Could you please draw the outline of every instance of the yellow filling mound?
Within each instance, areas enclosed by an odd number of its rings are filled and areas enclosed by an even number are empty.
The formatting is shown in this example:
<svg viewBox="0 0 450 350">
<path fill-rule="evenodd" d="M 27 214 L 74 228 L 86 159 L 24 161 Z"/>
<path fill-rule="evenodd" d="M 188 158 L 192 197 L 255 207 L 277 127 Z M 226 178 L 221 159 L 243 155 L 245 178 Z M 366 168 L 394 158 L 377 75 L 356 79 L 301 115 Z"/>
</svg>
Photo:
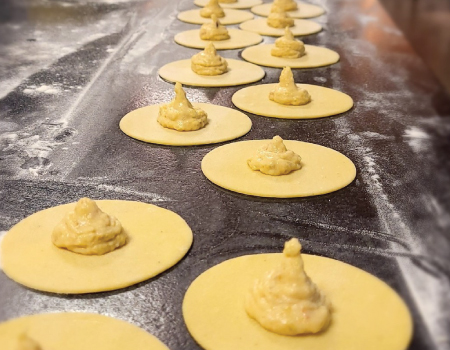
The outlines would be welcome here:
<svg viewBox="0 0 450 350">
<path fill-rule="evenodd" d="M 294 26 L 294 19 L 291 18 L 282 7 L 276 6 L 278 5 L 273 4 L 269 15 L 267 19 L 267 25 L 274 28 L 281 28 L 290 27 Z"/>
<path fill-rule="evenodd" d="M 226 60 L 219 55 L 218 55 L 214 46 L 211 42 L 206 46 L 205 50 L 193 56 L 191 60 L 191 67 L 194 72 L 200 75 L 204 75 L 211 76 L 220 75 L 228 71 L 228 65 Z"/>
<path fill-rule="evenodd" d="M 298 4 L 293 0 L 274 0 L 273 4 L 279 7 L 280 7 L 285 11 L 292 11 L 297 9 L 298 8 Z"/>
<path fill-rule="evenodd" d="M 303 42 L 295 39 L 293 34 L 288 27 L 286 27 L 284 36 L 278 38 L 275 42 L 275 47 L 273 47 L 271 51 L 271 55 L 276 57 L 291 58 L 298 58 L 305 55 L 305 47 Z"/>
<path fill-rule="evenodd" d="M 301 157 L 292 151 L 287 149 L 283 142 L 283 139 L 279 136 L 275 136 L 272 141 L 258 150 L 256 155 L 247 161 L 248 166 L 253 170 L 258 171 L 265 174 L 274 176 L 285 175 L 301 168 Z"/>
<path fill-rule="evenodd" d="M 214 14 L 217 18 L 221 18 L 225 17 L 225 13 L 224 11 L 219 4 L 219 0 L 210 0 L 207 5 L 200 10 L 200 16 L 206 18 L 210 18 Z"/>
<path fill-rule="evenodd" d="M 105 213 L 99 209 L 95 202 L 88 198 L 82 198 L 77 203 L 74 210 L 68 213 L 60 223 L 55 228 L 52 235 L 52 241 L 55 246 L 66 249 L 73 252 L 85 255 L 102 255 L 111 252 L 127 243 L 127 235 L 122 229 L 120 222 L 115 218 Z"/>
<path fill-rule="evenodd" d="M 200 30 L 200 38 L 203 40 L 208 40 L 217 41 L 226 40 L 230 38 L 230 36 L 226 27 L 222 25 L 215 14 L 211 15 L 212 23 L 207 23 L 203 24 Z"/>
<path fill-rule="evenodd" d="M 285 67 L 282 71 L 280 77 L 279 83 L 276 88 L 269 93 L 269 99 L 280 104 L 287 105 L 295 105 L 293 106 L 305 105 L 311 101 L 311 97 L 307 90 L 300 88 L 296 85 L 294 81 L 292 72 L 290 67 Z"/>
<path fill-rule="evenodd" d="M 309 333 L 317 333 L 328 327 L 331 317 L 330 305 L 324 296 L 306 274 L 301 254 L 301 245 L 297 239 L 293 238 L 285 244 L 282 261 L 277 267 L 267 273 L 261 278 L 256 280 L 245 300 L 245 308 L 249 316 L 257 321 L 261 326 L 270 331 L 278 334 L 291 336 Z"/>
<path fill-rule="evenodd" d="M 189 131 L 198 130 L 204 127 L 207 123 L 207 114 L 201 108 L 194 108 L 190 102 L 186 97 L 185 91 L 183 89 L 181 84 L 177 82 L 175 85 L 175 98 L 169 103 L 160 107 L 157 120 L 163 127 L 180 131 Z"/>
</svg>

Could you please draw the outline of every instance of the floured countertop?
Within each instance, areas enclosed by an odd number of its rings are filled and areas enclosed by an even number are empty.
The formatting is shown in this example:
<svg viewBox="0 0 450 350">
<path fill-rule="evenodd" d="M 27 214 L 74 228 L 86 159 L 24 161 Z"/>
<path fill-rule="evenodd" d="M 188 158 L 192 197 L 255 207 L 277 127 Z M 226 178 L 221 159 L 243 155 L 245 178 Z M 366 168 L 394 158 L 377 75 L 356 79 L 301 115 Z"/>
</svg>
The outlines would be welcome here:
<svg viewBox="0 0 450 350">
<path fill-rule="evenodd" d="M 187 256 L 175 267 L 150 281 L 119 291 L 79 296 L 63 296 L 36 292 L 18 285 L 0 272 L 0 321 L 23 315 L 64 310 L 97 312 L 126 320 L 142 327 L 159 338 L 173 350 L 199 349 L 185 328 L 181 313 L 182 298 L 189 285 L 201 272 L 226 259 L 250 253 L 281 251 L 284 241 L 293 236 L 301 240 L 305 252 L 334 258 L 357 266 L 381 278 L 401 294 L 413 311 L 416 328 L 410 350 L 450 349 L 450 264 L 450 106 L 450 100 L 376 0 L 316 0 L 328 13 L 315 19 L 325 27 L 321 33 L 302 38 L 306 44 L 325 46 L 339 52 L 342 61 L 330 67 L 294 71 L 295 81 L 338 89 L 353 97 L 355 104 L 353 110 L 336 117 L 302 121 L 281 120 L 250 115 L 254 127 L 242 140 L 270 138 L 277 134 L 284 138 L 317 143 L 337 150 L 352 159 L 357 168 L 357 179 L 346 188 L 326 196 L 289 200 L 262 199 L 229 192 L 210 183 L 200 171 L 201 158 L 218 145 L 191 147 L 169 147 L 147 144 L 129 138 L 118 129 L 119 120 L 133 109 L 155 103 L 168 102 L 173 97 L 173 86 L 158 77 L 157 70 L 170 61 L 189 58 L 198 51 L 174 44 L 173 36 L 180 31 L 199 28 L 176 20 L 177 12 L 195 8 L 191 0 L 115 1 L 3 0 L 0 4 L 0 239 L 11 226 L 36 211 L 83 197 L 136 200 L 152 203 L 174 211 L 183 217 L 194 231 L 194 244 Z M 220 88 L 185 88 L 192 102 L 207 102 L 232 107 L 231 96 L 240 87 Z M 266 68 L 263 83 L 275 83 L 281 69 Z M 241 49 L 220 52 L 225 58 L 239 58 Z M 275 39 L 265 37 L 264 42 L 272 43 Z"/>
</svg>

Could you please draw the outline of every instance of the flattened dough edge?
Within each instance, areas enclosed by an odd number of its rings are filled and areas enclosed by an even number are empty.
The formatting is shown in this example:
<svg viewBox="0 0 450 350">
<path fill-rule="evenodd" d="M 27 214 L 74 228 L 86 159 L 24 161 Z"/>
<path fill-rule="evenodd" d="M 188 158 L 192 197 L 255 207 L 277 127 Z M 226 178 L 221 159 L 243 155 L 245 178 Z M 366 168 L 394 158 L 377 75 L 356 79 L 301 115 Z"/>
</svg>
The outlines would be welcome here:
<svg viewBox="0 0 450 350">
<path fill-rule="evenodd" d="M 40 211 L 29 216 L 11 228 L 2 241 L 2 264 L 4 272 L 12 279 L 21 284 L 34 289 L 53 293 L 74 294 L 92 293 L 120 289 L 149 279 L 175 265 L 189 250 L 193 240 L 192 231 L 183 219 L 174 212 L 146 203 L 117 200 L 95 200 L 101 210 L 117 218 L 121 223 L 129 238 L 127 245 L 107 254 L 99 256 L 89 256 L 79 254 L 55 247 L 51 240 L 51 234 L 56 224 L 74 207 L 75 203 L 61 205 Z"/>
<path fill-rule="evenodd" d="M 255 155 L 258 149 L 270 142 L 270 140 L 252 140 L 232 143 L 218 147 L 206 154 L 201 163 L 202 173 L 213 183 L 230 191 L 253 196 L 279 198 L 289 198 L 313 196 L 330 193 L 343 188 L 352 183 L 356 175 L 356 168 L 352 161 L 342 154 L 332 149 L 315 144 L 291 140 L 284 140 L 287 149 L 296 152 L 302 159 L 302 168 L 287 175 L 271 176 L 250 169 L 247 164 L 247 160 Z"/>
<path fill-rule="evenodd" d="M 188 330 L 194 338 L 204 349 L 215 350 L 243 349 L 248 350 L 322 350 L 326 349 L 341 350 L 355 349 L 374 350 L 406 350 L 412 336 L 412 318 L 404 302 L 393 289 L 376 277 L 358 268 L 336 260 L 312 255 L 302 254 L 307 273 L 332 304 L 332 322 L 327 330 L 316 335 L 292 336 L 283 336 L 267 331 L 247 315 L 244 308 L 244 297 L 254 280 L 278 264 L 282 254 L 258 254 L 243 256 L 228 260 L 214 266 L 197 277 L 187 290 L 183 303 L 183 314 Z"/>
<path fill-rule="evenodd" d="M 240 24 L 240 29 L 248 31 L 257 33 L 261 35 L 274 36 L 284 36 L 285 28 L 274 28 L 267 25 L 267 18 L 259 18 L 257 19 L 249 20 Z M 313 21 L 300 19 L 294 19 L 294 26 L 289 28 L 294 36 L 302 36 L 314 34 L 319 32 L 322 30 L 322 26 L 320 24 Z"/>
<path fill-rule="evenodd" d="M 322 47 L 310 45 L 305 45 L 306 53 L 303 57 L 293 59 L 271 56 L 271 50 L 276 46 L 273 44 L 263 44 L 247 48 L 242 51 L 242 58 L 249 62 L 263 66 L 279 68 L 289 67 L 294 68 L 313 68 L 327 66 L 338 62 L 340 58 L 339 54 L 332 50 Z"/>
<path fill-rule="evenodd" d="M 263 84 L 246 87 L 237 91 L 232 97 L 232 101 L 235 106 L 247 112 L 267 117 L 271 117 L 285 119 L 311 119 L 327 117 L 343 113 L 351 109 L 353 105 L 353 101 L 351 97 L 346 94 L 336 90 L 315 85 L 305 84 L 298 84 L 296 85 L 307 90 L 311 96 L 311 102 L 305 105 L 299 106 L 288 106 L 277 103 L 269 99 L 269 93 L 279 84 Z"/>
<path fill-rule="evenodd" d="M 52 349 L 77 350 L 83 349 L 110 350 L 138 349 L 143 350 L 169 350 L 164 344 L 155 337 L 138 327 L 127 322 L 98 314 L 75 312 L 66 312 L 62 313 L 53 313 L 25 316 L 0 323 L 0 342 L 3 350 L 16 350 L 19 337 L 24 334 L 41 346 L 43 350 Z"/>
<path fill-rule="evenodd" d="M 165 145 L 176 146 L 188 146 L 209 144 L 227 141 L 243 136 L 250 131 L 252 124 L 251 119 L 241 112 L 230 108 L 215 105 L 207 103 L 193 103 L 194 107 L 203 109 L 208 115 L 208 124 L 203 128 L 199 130 L 193 131 L 182 132 L 162 127 L 157 121 L 158 114 L 161 104 L 144 107 L 133 111 L 124 116 L 120 122 L 120 128 L 124 133 L 133 138 L 146 142 Z"/>
<path fill-rule="evenodd" d="M 254 17 L 252 13 L 245 11 L 233 9 L 224 9 L 225 17 L 219 19 L 222 25 L 226 25 L 237 24 L 250 20 Z M 196 24 L 202 24 L 211 22 L 211 19 L 200 16 L 200 9 L 193 9 L 195 10 L 190 10 L 179 13 L 177 17 L 180 20 L 187 23 Z"/>
<path fill-rule="evenodd" d="M 228 29 L 230 39 L 217 41 L 212 41 L 214 45 L 217 50 L 223 50 L 243 48 L 249 46 L 255 45 L 260 43 L 263 39 L 259 34 L 251 32 L 234 29 Z M 193 48 L 204 49 L 210 41 L 200 39 L 200 31 L 201 30 L 197 29 L 181 32 L 175 35 L 174 40 L 176 43 L 184 46 Z"/>
<path fill-rule="evenodd" d="M 184 85 L 208 87 L 222 87 L 248 84 L 262 79 L 265 74 L 264 70 L 259 66 L 243 61 L 232 59 L 227 59 L 229 71 L 221 75 L 213 76 L 204 76 L 194 73 L 191 68 L 191 59 L 186 60 L 175 61 L 161 67 L 158 74 L 164 79 L 171 82 L 179 82 Z"/>
<path fill-rule="evenodd" d="M 256 6 L 262 4 L 262 0 L 238 0 L 237 2 L 233 3 L 220 3 L 220 6 L 225 9 L 225 8 L 236 9 L 248 9 L 254 6 Z M 194 3 L 196 6 L 203 7 L 210 1 L 208 0 L 195 0 Z"/>
<path fill-rule="evenodd" d="M 325 10 L 321 7 L 316 5 L 300 2 L 298 4 L 299 9 L 287 12 L 290 17 L 295 18 L 310 18 L 317 17 L 325 13 Z M 270 14 L 270 11 L 272 3 L 267 4 L 263 4 L 252 7 L 251 11 L 255 14 L 259 16 L 266 17 Z"/>
</svg>

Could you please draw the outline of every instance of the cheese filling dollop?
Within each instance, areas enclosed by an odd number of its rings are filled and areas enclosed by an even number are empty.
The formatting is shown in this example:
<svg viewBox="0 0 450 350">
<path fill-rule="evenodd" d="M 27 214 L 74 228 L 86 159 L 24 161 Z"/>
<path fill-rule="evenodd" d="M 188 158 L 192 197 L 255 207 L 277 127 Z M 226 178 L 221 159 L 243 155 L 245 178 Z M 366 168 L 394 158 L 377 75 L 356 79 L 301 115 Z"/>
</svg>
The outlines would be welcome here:
<svg viewBox="0 0 450 350">
<path fill-rule="evenodd" d="M 295 84 L 292 72 L 290 67 L 285 67 L 282 71 L 280 77 L 279 83 L 275 89 L 269 93 L 269 99 L 280 104 L 287 105 L 295 105 L 293 106 L 305 105 L 311 101 L 311 97 L 307 90 L 303 89 L 299 87 Z"/>
<path fill-rule="evenodd" d="M 212 14 L 216 15 L 217 18 L 221 18 L 225 17 L 225 13 L 221 6 L 219 4 L 218 0 L 210 0 L 207 5 L 200 10 L 200 13 L 201 17 L 207 18 L 211 18 Z"/>
<path fill-rule="evenodd" d="M 55 228 L 52 235 L 52 241 L 55 246 L 66 249 L 73 252 L 85 255 L 102 255 L 113 251 L 123 246 L 127 243 L 127 236 L 118 220 L 114 217 L 107 214 L 100 210 L 95 202 L 88 198 L 82 198 L 75 204 L 75 209 L 67 214 L 63 219 Z"/>
<path fill-rule="evenodd" d="M 19 336 L 18 342 L 16 350 L 42 350 L 42 349 L 38 343 L 25 334 L 23 334 Z"/>
<path fill-rule="evenodd" d="M 219 75 L 226 73 L 228 69 L 228 64 L 226 60 L 219 55 L 218 55 L 215 47 L 211 41 L 203 51 L 193 56 L 191 60 L 191 69 L 196 73 L 200 75 L 212 76 Z"/>
<path fill-rule="evenodd" d="M 289 16 L 283 8 L 274 4 L 273 4 L 271 8 L 270 13 L 267 19 L 267 25 L 274 28 L 281 28 L 290 27 L 294 26 L 294 19 Z"/>
<path fill-rule="evenodd" d="M 298 58 L 305 55 L 305 47 L 303 42 L 295 39 L 293 34 L 289 28 L 290 27 L 286 27 L 284 36 L 278 38 L 275 42 L 275 47 L 273 47 L 271 51 L 271 55 L 277 57 L 290 58 L 295 59 L 293 58 Z"/>
<path fill-rule="evenodd" d="M 297 10 L 298 6 L 297 2 L 293 0 L 274 0 L 273 4 L 280 7 L 285 11 L 290 11 Z"/>
<path fill-rule="evenodd" d="M 160 107 L 157 120 L 163 127 L 177 130 L 178 131 L 192 131 L 202 129 L 207 123 L 207 114 L 201 108 L 194 108 L 190 102 L 186 97 L 185 91 L 183 89 L 181 84 L 178 81 L 175 85 L 175 97 L 171 102 Z"/>
<path fill-rule="evenodd" d="M 292 151 L 287 149 L 283 142 L 283 139 L 277 135 L 269 143 L 258 150 L 256 155 L 248 160 L 247 163 L 250 168 L 255 171 L 259 171 L 265 174 L 275 176 L 286 175 L 301 168 L 301 157 Z"/>
<path fill-rule="evenodd" d="M 200 38 L 203 40 L 208 40 L 217 41 L 226 40 L 230 38 L 227 28 L 221 24 L 216 15 L 213 14 L 211 17 L 212 21 L 211 23 L 206 23 L 201 26 L 200 33 Z"/>
<path fill-rule="evenodd" d="M 278 334 L 292 336 L 310 333 L 317 333 L 327 328 L 331 319 L 331 306 L 322 293 L 306 274 L 301 254 L 301 245 L 298 239 L 294 238 L 285 243 L 282 260 L 279 265 L 256 281 L 246 296 L 245 303 L 245 309 L 248 315 L 257 321 L 261 326 L 270 331 Z"/>
</svg>

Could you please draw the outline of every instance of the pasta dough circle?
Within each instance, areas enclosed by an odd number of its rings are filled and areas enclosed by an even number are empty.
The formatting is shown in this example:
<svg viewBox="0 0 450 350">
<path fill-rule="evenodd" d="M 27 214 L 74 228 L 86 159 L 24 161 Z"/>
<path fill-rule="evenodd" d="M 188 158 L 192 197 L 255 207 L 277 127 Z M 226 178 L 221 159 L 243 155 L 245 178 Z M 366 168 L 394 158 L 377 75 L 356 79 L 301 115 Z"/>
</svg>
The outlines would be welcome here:
<svg viewBox="0 0 450 350">
<path fill-rule="evenodd" d="M 385 283 L 369 273 L 345 263 L 333 259 L 310 255 L 302 254 L 306 272 L 331 303 L 333 308 L 331 325 L 325 331 L 314 335 L 284 336 L 267 331 L 254 320 L 247 316 L 244 306 L 244 298 L 254 280 L 276 266 L 282 258 L 282 254 L 259 254 L 244 256 L 225 261 L 211 268 L 199 276 L 191 285 L 186 292 L 183 303 L 183 314 L 188 330 L 194 338 L 205 350 L 217 350 L 241 349 L 250 350 L 321 350 L 325 349 L 342 350 L 354 349 L 375 350 L 406 350 L 412 335 L 412 321 L 408 308 L 398 294 Z"/>
<path fill-rule="evenodd" d="M 236 9 L 246 9 L 262 4 L 262 0 L 238 0 L 237 2 L 233 3 L 219 3 L 222 8 L 227 9 L 225 8 Z M 194 0 L 194 4 L 200 7 L 204 7 L 210 1 L 208 0 Z"/>
<path fill-rule="evenodd" d="M 259 34 L 241 30 L 235 29 L 227 29 L 231 39 L 216 41 L 212 41 L 216 49 L 219 50 L 235 49 L 242 48 L 260 43 L 263 39 Z M 184 46 L 193 48 L 204 49 L 211 40 L 202 40 L 200 37 L 200 29 L 196 29 L 192 30 L 181 32 L 175 35 L 174 39 L 176 43 Z"/>
<path fill-rule="evenodd" d="M 304 56 L 292 59 L 272 56 L 270 51 L 276 46 L 273 44 L 265 44 L 247 48 L 242 53 L 242 58 L 252 63 L 269 67 L 282 68 L 286 67 L 297 68 L 311 68 L 327 66 L 338 62 L 340 57 L 338 53 L 332 50 L 322 47 L 310 45 L 305 45 L 306 53 Z"/>
<path fill-rule="evenodd" d="M 248 31 L 257 33 L 262 35 L 273 36 L 283 36 L 285 32 L 285 28 L 274 28 L 267 25 L 267 18 L 259 18 L 257 19 L 251 20 L 244 22 L 240 24 L 240 29 Z M 320 32 L 322 30 L 322 26 L 315 22 L 308 20 L 294 19 L 294 26 L 289 28 L 294 36 L 301 36 L 313 34 Z"/>
<path fill-rule="evenodd" d="M 224 9 L 225 16 L 221 18 L 218 18 L 221 24 L 224 25 L 238 24 L 252 19 L 254 17 L 252 13 L 246 11 L 231 9 Z M 194 10 L 190 10 L 179 13 L 177 17 L 180 20 L 187 23 L 196 24 L 202 24 L 211 22 L 210 18 L 201 17 L 199 8 Z"/>
<path fill-rule="evenodd" d="M 54 246 L 51 240 L 52 230 L 65 214 L 74 208 L 75 203 L 61 205 L 40 211 L 26 218 L 11 228 L 2 241 L 2 264 L 4 272 L 12 279 L 21 284 L 34 289 L 53 293 L 76 294 L 99 292 L 123 288 L 149 279 L 175 265 L 188 251 L 192 243 L 192 231 L 183 219 L 174 212 L 146 203 L 117 200 L 99 200 L 95 202 L 101 210 L 117 218 L 130 239 L 127 244 L 119 249 L 101 256 L 92 256 L 77 254 Z"/>
<path fill-rule="evenodd" d="M 200 145 L 223 142 L 237 138 L 244 135 L 250 131 L 252 124 L 250 119 L 244 114 L 238 111 L 229 108 L 206 103 L 193 103 L 194 108 L 200 108 L 208 114 L 208 123 L 204 128 L 194 131 L 182 132 L 162 127 L 157 121 L 160 104 L 144 107 L 133 111 L 124 116 L 120 122 L 120 128 L 124 133 L 133 138 L 146 142 L 175 146 L 183 146 Z"/>
<path fill-rule="evenodd" d="M 256 65 L 238 60 L 232 59 L 226 59 L 228 63 L 228 72 L 215 76 L 205 76 L 199 75 L 192 71 L 191 66 L 191 59 L 170 62 L 159 69 L 159 75 L 164 79 L 171 82 L 179 82 L 185 85 L 208 87 L 219 87 L 240 85 L 247 84 L 260 80 L 264 77 L 265 73 L 263 69 Z"/>
<path fill-rule="evenodd" d="M 54 349 L 77 350 L 83 349 L 110 350 L 136 349 L 143 350 L 169 350 L 164 344 L 155 337 L 142 329 L 127 322 L 98 314 L 70 312 L 66 313 L 57 313 L 41 314 L 17 318 L 0 324 L 0 342 L 3 350 L 16 350 L 18 338 L 25 334 L 35 341 L 44 349 Z"/>
<path fill-rule="evenodd" d="M 270 100 L 268 96 L 270 92 L 279 84 L 274 83 L 272 84 L 264 84 L 247 87 L 239 90 L 232 96 L 232 101 L 235 106 L 247 112 L 263 116 L 287 119 L 312 119 L 326 117 L 336 115 L 347 111 L 352 108 L 353 104 L 352 98 L 346 94 L 333 89 L 307 84 L 297 84 L 297 86 L 307 90 L 311 96 L 311 102 L 300 106 L 293 106 L 283 105 Z"/>
<path fill-rule="evenodd" d="M 293 18 L 310 18 L 317 17 L 325 13 L 324 9 L 319 6 L 301 2 L 298 2 L 298 9 L 293 11 L 287 11 L 288 15 Z M 261 16 L 266 17 L 270 14 L 272 3 L 267 4 L 263 4 L 252 7 L 251 10 L 254 14 Z"/>
<path fill-rule="evenodd" d="M 296 152 L 301 158 L 302 168 L 287 175 L 277 176 L 266 175 L 258 171 L 251 170 L 246 160 L 255 155 L 258 149 L 270 142 L 270 140 L 253 140 L 237 142 L 218 147 L 207 154 L 202 160 L 201 167 L 204 174 L 210 181 L 219 186 L 228 190 L 252 196 L 283 198 L 288 198 L 312 196 L 334 192 L 350 184 L 356 176 L 356 169 L 352 161 L 342 154 L 329 148 L 311 143 L 289 140 L 284 140 L 287 149 Z"/>
</svg>

